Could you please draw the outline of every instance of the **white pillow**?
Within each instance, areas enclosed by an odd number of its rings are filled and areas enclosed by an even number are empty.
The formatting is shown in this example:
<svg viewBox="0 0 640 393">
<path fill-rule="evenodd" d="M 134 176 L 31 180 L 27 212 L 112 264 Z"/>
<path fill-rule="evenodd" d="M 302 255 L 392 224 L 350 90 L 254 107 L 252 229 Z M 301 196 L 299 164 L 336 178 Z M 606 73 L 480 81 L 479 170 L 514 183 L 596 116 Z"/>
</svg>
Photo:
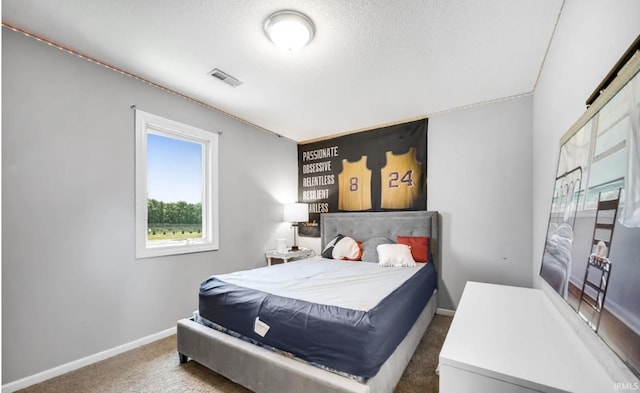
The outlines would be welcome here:
<svg viewBox="0 0 640 393">
<path fill-rule="evenodd" d="M 380 266 L 400 267 L 407 266 L 407 267 L 416 266 L 415 261 L 412 256 L 411 251 L 409 246 L 404 244 L 381 244 L 376 247 Z"/>
<path fill-rule="evenodd" d="M 362 247 L 360 243 L 349 237 L 339 234 L 327 244 L 322 252 L 322 257 L 330 259 L 348 260 L 359 261 L 362 254 Z"/>
<path fill-rule="evenodd" d="M 362 249 L 361 244 L 349 237 L 345 236 L 336 243 L 335 244 L 332 251 L 332 258 L 335 259 L 347 260 L 356 261 L 360 260 L 362 253 Z"/>
</svg>

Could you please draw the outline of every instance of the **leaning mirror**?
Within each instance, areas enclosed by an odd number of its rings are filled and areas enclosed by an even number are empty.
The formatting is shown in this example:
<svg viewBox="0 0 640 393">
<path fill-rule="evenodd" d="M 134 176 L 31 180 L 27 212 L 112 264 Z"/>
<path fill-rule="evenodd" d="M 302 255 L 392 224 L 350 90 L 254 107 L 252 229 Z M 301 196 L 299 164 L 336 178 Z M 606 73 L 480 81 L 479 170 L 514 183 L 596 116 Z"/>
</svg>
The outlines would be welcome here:
<svg viewBox="0 0 640 393">
<path fill-rule="evenodd" d="M 638 375 L 640 368 L 640 73 L 640 52 L 636 51 L 609 85 L 560 141 L 560 150 L 541 270 L 540 275 L 617 354 Z"/>
</svg>

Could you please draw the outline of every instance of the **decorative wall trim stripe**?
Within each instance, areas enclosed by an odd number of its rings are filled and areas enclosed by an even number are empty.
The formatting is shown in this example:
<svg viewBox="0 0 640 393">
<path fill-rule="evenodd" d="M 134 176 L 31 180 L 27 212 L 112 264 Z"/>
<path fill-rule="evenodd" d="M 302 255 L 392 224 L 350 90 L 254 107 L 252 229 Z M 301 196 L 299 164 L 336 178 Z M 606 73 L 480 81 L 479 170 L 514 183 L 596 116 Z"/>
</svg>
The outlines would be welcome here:
<svg viewBox="0 0 640 393">
<path fill-rule="evenodd" d="M 470 104 L 434 112 L 428 114 L 382 124 L 364 128 L 352 130 L 303 141 L 298 142 L 299 145 L 303 145 L 333 139 L 339 137 L 377 129 L 430 118 L 463 110 L 501 102 L 513 100 L 533 95 L 535 91 L 514 95 Z"/>
<path fill-rule="evenodd" d="M 224 115 L 244 124 L 248 125 L 261 131 L 283 138 L 294 141 L 275 132 L 264 128 L 210 105 L 151 81 L 99 60 L 75 50 L 64 46 L 39 35 L 32 33 L 21 28 L 2 21 L 2 26 L 8 28 L 25 36 L 47 44 L 67 53 L 121 74 L 128 77 L 132 78 L 168 93 L 172 94 L 191 102 Z"/>
</svg>

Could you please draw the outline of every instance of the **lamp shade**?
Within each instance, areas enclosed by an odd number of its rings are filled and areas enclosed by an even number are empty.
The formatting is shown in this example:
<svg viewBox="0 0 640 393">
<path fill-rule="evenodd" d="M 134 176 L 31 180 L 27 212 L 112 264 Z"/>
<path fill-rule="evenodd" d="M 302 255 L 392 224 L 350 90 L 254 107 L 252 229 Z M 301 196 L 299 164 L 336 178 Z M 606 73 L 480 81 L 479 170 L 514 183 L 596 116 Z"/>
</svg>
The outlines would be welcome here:
<svg viewBox="0 0 640 393">
<path fill-rule="evenodd" d="M 305 15 L 299 12 L 290 10 L 283 10 L 273 14 L 265 21 L 264 28 L 266 34 L 278 48 L 288 51 L 292 51 L 300 49 L 306 45 L 313 37 L 314 33 L 314 26 L 312 21 Z"/>
<path fill-rule="evenodd" d="M 302 203 L 292 203 L 284 205 L 284 214 L 283 214 L 285 222 L 307 222 L 309 217 L 308 208 L 308 204 Z"/>
</svg>

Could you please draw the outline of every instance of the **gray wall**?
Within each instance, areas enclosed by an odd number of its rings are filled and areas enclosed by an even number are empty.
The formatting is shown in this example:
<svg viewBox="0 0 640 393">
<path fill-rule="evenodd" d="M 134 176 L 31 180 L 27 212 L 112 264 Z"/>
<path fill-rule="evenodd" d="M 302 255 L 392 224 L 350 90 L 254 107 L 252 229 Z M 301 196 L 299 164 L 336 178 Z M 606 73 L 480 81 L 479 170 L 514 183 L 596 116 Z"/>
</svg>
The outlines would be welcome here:
<svg viewBox="0 0 640 393">
<path fill-rule="evenodd" d="M 456 308 L 467 280 L 530 287 L 532 283 L 531 264 L 531 182 L 532 96 L 522 98 L 485 105 L 432 117 L 429 122 L 428 141 L 428 209 L 441 211 L 443 220 L 442 273 L 444 300 L 438 307 Z"/>
<path fill-rule="evenodd" d="M 639 33 L 637 20 L 640 13 L 640 0 L 566 0 L 564 8 L 534 95 L 533 133 L 533 264 L 534 286 L 542 288 L 588 346 L 616 380 L 623 382 L 637 380 L 619 360 L 587 326 L 579 320 L 575 313 L 539 276 L 556 169 L 560 138 L 585 111 L 585 101 Z"/>
<path fill-rule="evenodd" d="M 275 238 L 291 236 L 290 229 L 282 221 L 281 203 L 293 201 L 297 194 L 297 149 L 295 143 L 261 131 L 221 114 L 3 28 L 2 35 L 2 212 L 2 372 L 3 384 L 121 345 L 175 326 L 177 319 L 190 315 L 197 306 L 197 288 L 202 280 L 212 274 L 265 265 L 264 250 L 275 246 Z M 136 260 L 134 238 L 134 131 L 133 104 L 145 111 L 208 130 L 224 132 L 220 140 L 220 251 Z M 212 88 L 229 88 L 212 81 Z"/>
</svg>

